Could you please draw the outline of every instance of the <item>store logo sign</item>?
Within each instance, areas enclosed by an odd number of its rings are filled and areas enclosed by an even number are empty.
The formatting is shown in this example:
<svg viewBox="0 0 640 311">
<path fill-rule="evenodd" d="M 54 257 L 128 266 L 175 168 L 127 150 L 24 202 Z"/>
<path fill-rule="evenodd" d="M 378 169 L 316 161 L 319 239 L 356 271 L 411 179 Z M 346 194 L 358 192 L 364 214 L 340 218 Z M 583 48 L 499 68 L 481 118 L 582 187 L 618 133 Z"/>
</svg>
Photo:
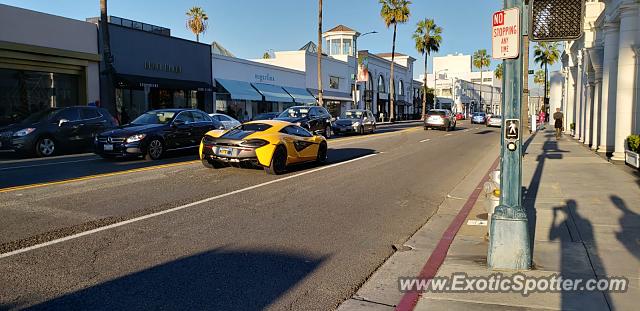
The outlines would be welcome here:
<svg viewBox="0 0 640 311">
<path fill-rule="evenodd" d="M 144 67 L 146 70 L 159 71 L 167 72 L 172 73 L 176 73 L 178 74 L 182 73 L 182 67 L 178 65 L 163 64 L 159 63 L 154 63 L 149 61 L 145 61 Z"/>
<path fill-rule="evenodd" d="M 275 81 L 275 77 L 274 77 L 267 73 L 268 74 L 255 74 L 255 79 L 260 82 L 268 81 L 272 81 L 271 82 Z"/>
</svg>

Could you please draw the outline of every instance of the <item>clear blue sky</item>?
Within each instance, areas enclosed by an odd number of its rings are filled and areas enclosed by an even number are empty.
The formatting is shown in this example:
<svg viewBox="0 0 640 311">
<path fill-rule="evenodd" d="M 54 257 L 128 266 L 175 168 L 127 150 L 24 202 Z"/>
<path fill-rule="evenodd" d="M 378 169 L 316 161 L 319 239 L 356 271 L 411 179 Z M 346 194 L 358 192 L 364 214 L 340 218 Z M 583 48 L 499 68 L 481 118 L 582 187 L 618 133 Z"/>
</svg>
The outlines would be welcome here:
<svg viewBox="0 0 640 311">
<path fill-rule="evenodd" d="M 173 36 L 195 40 L 195 36 L 185 28 L 185 13 L 190 6 L 202 6 L 209 16 L 209 29 L 201 38 L 201 42 L 217 41 L 237 56 L 243 58 L 259 58 L 267 50 L 291 50 L 299 48 L 309 41 L 317 39 L 317 0 L 282 0 L 268 1 L 260 0 L 210 1 L 174 0 L 109 0 L 109 14 L 170 28 Z M 443 28 L 443 41 L 439 55 L 458 53 L 471 54 L 478 49 L 491 50 L 491 17 L 493 12 L 501 9 L 503 1 L 497 0 L 412 0 L 410 21 L 398 27 L 397 52 L 408 54 L 416 58 L 416 76 L 422 72 L 423 58 L 415 50 L 411 36 L 419 19 L 432 18 Z M 374 30 L 379 33 L 363 37 L 359 42 L 359 49 L 367 49 L 375 53 L 391 52 L 392 30 L 385 27 L 379 14 L 380 6 L 376 0 L 324 0 L 324 29 L 328 30 L 338 24 L 343 24 L 364 33 Z M 99 0 L 0 0 L 1 3 L 81 20 L 99 14 Z M 497 65 L 498 61 L 492 60 L 492 69 Z"/>
</svg>

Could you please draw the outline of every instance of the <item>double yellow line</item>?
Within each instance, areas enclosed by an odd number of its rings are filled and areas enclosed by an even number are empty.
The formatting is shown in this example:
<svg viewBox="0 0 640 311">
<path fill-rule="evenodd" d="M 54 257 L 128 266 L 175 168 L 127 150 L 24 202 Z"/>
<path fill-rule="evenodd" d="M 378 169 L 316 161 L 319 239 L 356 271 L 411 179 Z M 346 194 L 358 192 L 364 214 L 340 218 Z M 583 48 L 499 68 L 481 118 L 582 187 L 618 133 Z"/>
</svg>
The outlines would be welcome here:
<svg viewBox="0 0 640 311">
<path fill-rule="evenodd" d="M 27 185 L 4 188 L 0 189 L 0 193 L 4 193 L 9 192 L 43 187 L 47 186 L 58 185 L 88 180 L 107 177 L 116 176 L 133 173 L 149 171 L 158 169 L 174 167 L 197 163 L 199 163 L 199 160 L 195 160 L 193 161 L 189 161 L 173 163 L 169 164 L 157 165 L 146 167 L 115 172 L 91 175 L 86 176 L 77 178 L 74 178 L 51 182 L 39 183 Z"/>
<path fill-rule="evenodd" d="M 0 193 L 12 192 L 16 191 L 25 190 L 44 187 L 48 186 L 59 185 L 101 178 L 116 176 L 140 172 L 150 171 L 160 169 L 180 166 L 192 164 L 201 162 L 198 159 L 193 161 L 189 161 L 173 163 L 169 164 L 157 165 L 146 167 L 115 172 L 91 175 L 75 178 L 61 180 L 57 181 L 31 184 L 27 185 L 10 187 L 0 189 Z M 369 138 L 375 138 L 414 131 L 421 129 L 421 127 L 412 127 L 403 130 L 380 133 L 375 133 L 371 135 L 353 137 L 330 140 L 329 142 L 337 143 Z"/>
</svg>

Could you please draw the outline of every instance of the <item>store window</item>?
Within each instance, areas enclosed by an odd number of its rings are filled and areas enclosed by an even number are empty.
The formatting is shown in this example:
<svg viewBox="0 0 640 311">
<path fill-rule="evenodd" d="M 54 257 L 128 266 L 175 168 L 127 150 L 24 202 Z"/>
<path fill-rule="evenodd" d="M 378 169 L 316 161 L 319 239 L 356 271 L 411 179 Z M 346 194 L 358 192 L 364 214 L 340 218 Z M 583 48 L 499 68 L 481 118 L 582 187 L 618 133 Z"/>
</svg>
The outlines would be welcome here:
<svg viewBox="0 0 640 311">
<path fill-rule="evenodd" d="M 85 104 L 80 102 L 80 81 L 78 76 L 70 74 L 65 74 L 44 72 L 4 69 L 0 69 L 0 126 L 6 125 L 18 122 L 24 119 L 34 113 L 52 107 L 64 107 Z"/>
<path fill-rule="evenodd" d="M 339 79 L 338 77 L 330 76 L 329 83 L 329 87 L 332 89 L 339 89 Z"/>
<path fill-rule="evenodd" d="M 340 40 L 331 40 L 331 55 L 340 55 Z"/>
<path fill-rule="evenodd" d="M 380 93 L 384 93 L 386 92 L 386 88 L 384 78 L 381 74 L 378 79 L 378 92 Z"/>
<path fill-rule="evenodd" d="M 399 80 L 398 89 L 398 95 L 400 96 L 404 96 L 404 85 L 403 80 Z"/>
</svg>

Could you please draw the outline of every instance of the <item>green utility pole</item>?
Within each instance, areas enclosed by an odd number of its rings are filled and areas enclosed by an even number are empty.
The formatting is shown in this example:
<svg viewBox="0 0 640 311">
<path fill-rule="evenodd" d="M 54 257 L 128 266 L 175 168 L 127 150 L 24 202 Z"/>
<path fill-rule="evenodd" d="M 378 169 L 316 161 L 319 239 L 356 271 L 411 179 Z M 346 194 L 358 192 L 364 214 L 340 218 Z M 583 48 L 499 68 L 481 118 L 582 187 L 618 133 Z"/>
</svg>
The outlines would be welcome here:
<svg viewBox="0 0 640 311">
<path fill-rule="evenodd" d="M 505 59 L 504 63 L 503 96 L 502 106 L 503 118 L 501 148 L 501 179 L 500 183 L 501 191 L 500 203 L 492 216 L 487 263 L 490 269 L 523 270 L 530 269 L 532 260 L 528 228 L 527 216 L 522 205 L 522 192 L 521 188 L 522 180 L 522 131 L 521 112 L 523 81 L 523 53 L 522 26 L 526 25 L 523 19 L 527 18 L 523 0 L 504 0 L 504 9 L 519 8 L 520 18 L 520 29 L 519 56 L 514 59 Z"/>
</svg>

